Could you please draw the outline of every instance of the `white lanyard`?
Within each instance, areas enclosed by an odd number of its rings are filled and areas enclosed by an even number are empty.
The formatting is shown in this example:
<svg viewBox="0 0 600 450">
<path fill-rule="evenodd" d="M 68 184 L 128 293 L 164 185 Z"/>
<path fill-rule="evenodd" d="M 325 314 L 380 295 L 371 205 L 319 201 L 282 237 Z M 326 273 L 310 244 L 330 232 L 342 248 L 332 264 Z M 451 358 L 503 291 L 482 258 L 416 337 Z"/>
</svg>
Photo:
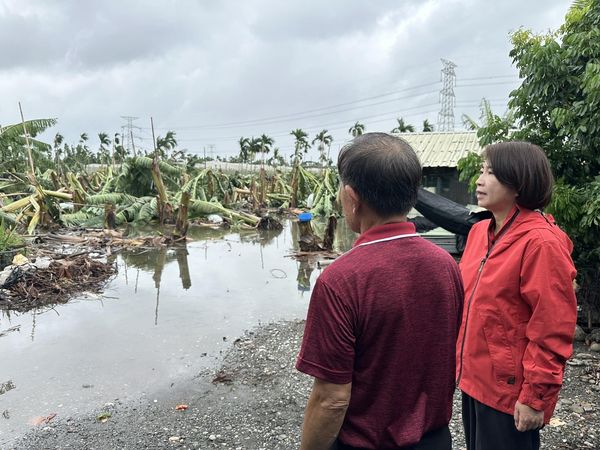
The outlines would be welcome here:
<svg viewBox="0 0 600 450">
<path fill-rule="evenodd" d="M 362 243 L 355 247 L 354 248 L 358 247 L 372 244 L 382 242 L 398 239 L 410 237 L 417 237 L 420 235 L 416 233 L 412 233 L 414 234 L 405 234 L 393 236 Z"/>
<path fill-rule="evenodd" d="M 417 237 L 421 236 L 417 233 L 413 233 L 411 234 L 407 234 L 397 235 L 389 237 L 362 243 L 352 248 L 340 256 L 341 257 L 342 257 L 348 254 L 356 248 L 368 245 L 394 240 L 411 237 Z"/>
</svg>

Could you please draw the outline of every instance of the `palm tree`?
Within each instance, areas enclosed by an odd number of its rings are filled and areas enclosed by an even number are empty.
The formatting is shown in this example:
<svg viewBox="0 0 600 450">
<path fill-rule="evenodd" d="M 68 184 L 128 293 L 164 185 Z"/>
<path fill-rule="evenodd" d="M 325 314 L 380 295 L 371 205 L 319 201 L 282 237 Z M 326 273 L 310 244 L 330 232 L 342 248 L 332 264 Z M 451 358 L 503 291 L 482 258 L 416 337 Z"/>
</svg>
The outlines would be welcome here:
<svg viewBox="0 0 600 450">
<path fill-rule="evenodd" d="M 409 124 L 405 123 L 403 118 L 396 118 L 398 126 L 391 130 L 391 133 L 397 133 L 414 132 L 415 130 L 414 126 Z"/>
<path fill-rule="evenodd" d="M 260 152 L 262 155 L 262 162 L 264 165 L 264 160 L 265 154 L 269 153 L 271 149 L 271 147 L 274 143 L 274 139 L 270 137 L 265 134 L 264 134 L 259 138 L 260 144 Z"/>
<path fill-rule="evenodd" d="M 365 125 L 357 121 L 353 126 L 349 128 L 348 132 L 354 137 L 356 137 L 362 135 L 365 131 Z"/>
<path fill-rule="evenodd" d="M 114 149 L 113 160 L 119 160 L 117 161 L 122 162 L 125 160 L 129 153 L 128 149 L 127 149 L 122 145 L 121 136 L 119 133 L 115 133 L 114 139 L 113 141 L 114 145 Z"/>
<path fill-rule="evenodd" d="M 53 141 L 53 145 L 55 158 L 55 161 L 57 164 L 60 157 L 61 150 L 61 147 L 64 141 L 64 137 L 59 133 L 56 133 L 56 134 Z"/>
<path fill-rule="evenodd" d="M 261 152 L 262 144 L 261 139 L 252 137 L 249 141 L 248 149 L 251 161 L 254 161 L 256 154 Z"/>
<path fill-rule="evenodd" d="M 423 132 L 433 132 L 434 130 L 434 126 L 427 120 L 429 119 L 425 119 L 423 122 Z"/>
<path fill-rule="evenodd" d="M 175 149 L 177 145 L 177 141 L 175 137 L 176 132 L 172 131 L 167 131 L 164 138 L 159 135 L 156 139 L 156 148 L 158 152 L 162 158 L 168 158 L 168 152 Z"/>
<path fill-rule="evenodd" d="M 327 129 L 325 129 L 316 134 L 316 136 L 312 142 L 313 146 L 318 141 L 319 158 L 319 162 L 323 165 L 328 161 L 329 157 L 329 152 L 331 144 L 333 141 L 333 137 L 329 134 Z M 325 145 L 328 149 L 327 155 L 325 155 Z"/>
<path fill-rule="evenodd" d="M 268 164 L 274 167 L 278 165 L 283 165 L 285 164 L 285 160 L 282 156 L 280 152 L 280 149 L 276 147 L 273 151 L 272 157 L 267 161 Z"/>
<path fill-rule="evenodd" d="M 249 153 L 249 146 L 250 142 L 249 138 L 245 137 L 240 137 L 240 138 L 238 142 L 240 149 L 239 157 L 242 164 L 248 161 Z"/>
<path fill-rule="evenodd" d="M 100 141 L 100 146 L 98 154 L 100 160 L 105 162 L 108 165 L 110 157 L 109 153 L 108 148 L 111 144 L 111 140 L 109 138 L 107 133 L 102 132 L 97 135 Z"/>
<path fill-rule="evenodd" d="M 306 154 L 311 146 L 308 141 L 308 134 L 301 129 L 295 129 L 290 134 L 294 136 L 295 140 L 295 149 L 293 157 L 293 164 L 296 165 L 299 163 L 302 158 L 301 150 Z"/>
</svg>

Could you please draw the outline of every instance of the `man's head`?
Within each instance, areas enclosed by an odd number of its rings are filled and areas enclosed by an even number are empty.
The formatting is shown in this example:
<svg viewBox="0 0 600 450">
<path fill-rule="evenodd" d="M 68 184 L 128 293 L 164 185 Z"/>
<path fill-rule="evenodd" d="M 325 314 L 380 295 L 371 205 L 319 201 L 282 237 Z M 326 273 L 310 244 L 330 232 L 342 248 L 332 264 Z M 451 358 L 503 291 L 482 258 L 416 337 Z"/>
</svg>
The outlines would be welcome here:
<svg viewBox="0 0 600 450">
<path fill-rule="evenodd" d="M 402 139 L 385 133 L 367 133 L 358 137 L 342 148 L 338 158 L 338 168 L 343 190 L 345 186 L 351 187 L 361 201 L 365 203 L 375 214 L 382 218 L 387 218 L 400 215 L 406 215 L 416 203 L 418 188 L 421 182 L 422 172 L 421 165 L 414 151 L 408 143 Z"/>
</svg>

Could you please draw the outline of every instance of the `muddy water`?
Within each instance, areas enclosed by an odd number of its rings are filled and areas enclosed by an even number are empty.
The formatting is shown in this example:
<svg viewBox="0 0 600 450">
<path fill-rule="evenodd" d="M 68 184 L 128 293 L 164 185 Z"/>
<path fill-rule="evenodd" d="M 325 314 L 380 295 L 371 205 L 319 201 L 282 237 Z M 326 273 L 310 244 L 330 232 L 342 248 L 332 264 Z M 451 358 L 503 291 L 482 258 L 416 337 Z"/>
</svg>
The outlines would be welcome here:
<svg viewBox="0 0 600 450">
<path fill-rule="evenodd" d="M 320 271 L 314 264 L 300 263 L 286 256 L 297 247 L 297 226 L 289 221 L 281 232 L 247 232 L 239 233 L 208 230 L 190 230 L 190 238 L 194 240 L 181 248 L 141 250 L 122 252 L 114 259 L 120 271 L 101 296 L 85 296 L 48 311 L 0 317 L 0 332 L 16 326 L 20 328 L 0 338 L 0 383 L 11 381 L 16 387 L 0 396 L 0 444 L 6 444 L 27 430 L 35 417 L 57 414 L 56 419 L 96 410 L 109 402 L 134 400 L 145 396 L 151 399 L 153 390 L 189 379 L 202 370 L 213 366 L 220 355 L 244 330 L 269 321 L 305 317 L 312 284 Z M 337 249 L 344 250 L 351 245 L 354 235 L 342 226 L 338 228 Z"/>
</svg>

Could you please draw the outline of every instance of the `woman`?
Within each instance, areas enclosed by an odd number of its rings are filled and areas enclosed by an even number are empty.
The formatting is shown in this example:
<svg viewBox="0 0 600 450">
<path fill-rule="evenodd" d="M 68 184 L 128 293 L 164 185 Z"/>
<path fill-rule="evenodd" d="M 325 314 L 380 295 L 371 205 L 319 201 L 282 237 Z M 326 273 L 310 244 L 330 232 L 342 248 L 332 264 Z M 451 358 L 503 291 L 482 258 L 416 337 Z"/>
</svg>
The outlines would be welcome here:
<svg viewBox="0 0 600 450">
<path fill-rule="evenodd" d="M 468 450 L 526 450 L 539 448 L 539 429 L 550 420 L 556 404 L 566 361 L 571 355 L 576 316 L 576 300 L 572 285 L 576 272 L 571 258 L 572 242 L 554 223 L 552 217 L 540 212 L 551 200 L 553 179 L 549 163 L 541 148 L 527 142 L 507 142 L 487 146 L 483 153 L 484 161 L 477 183 L 477 204 L 491 211 L 493 218 L 479 222 L 471 229 L 460 265 L 465 291 L 465 303 L 462 323 L 457 343 L 457 383 L 463 394 L 463 421 Z"/>
</svg>

